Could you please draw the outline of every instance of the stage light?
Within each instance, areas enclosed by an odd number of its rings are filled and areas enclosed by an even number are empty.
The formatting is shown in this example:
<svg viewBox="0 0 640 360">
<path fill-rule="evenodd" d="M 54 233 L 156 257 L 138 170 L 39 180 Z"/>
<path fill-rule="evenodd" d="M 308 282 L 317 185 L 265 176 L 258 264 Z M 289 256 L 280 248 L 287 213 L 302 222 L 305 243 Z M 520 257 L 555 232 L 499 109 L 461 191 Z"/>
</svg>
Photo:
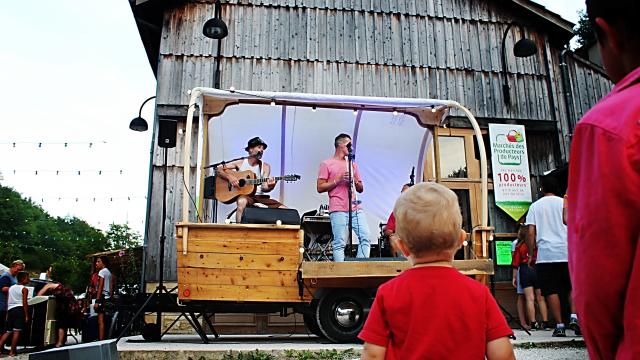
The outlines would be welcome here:
<svg viewBox="0 0 640 360">
<path fill-rule="evenodd" d="M 227 26 L 223 20 L 219 18 L 215 17 L 205 22 L 203 29 L 203 33 L 206 37 L 218 40 L 223 39 L 228 35 L 228 30 Z"/>
<path fill-rule="evenodd" d="M 148 125 L 147 121 L 143 118 L 141 117 L 141 113 L 144 105 L 149 101 L 152 99 L 156 98 L 156 96 L 152 96 L 145 100 L 140 107 L 138 117 L 134 118 L 130 123 L 129 128 L 134 131 L 142 132 L 148 130 Z"/>
<path fill-rule="evenodd" d="M 512 21 L 506 28 L 503 34 L 501 46 L 502 75 L 503 79 L 503 83 L 502 87 L 503 93 L 503 100 L 507 106 L 510 106 L 511 100 L 507 75 L 507 64 L 505 44 L 506 38 L 509 31 L 512 26 L 515 25 L 520 29 L 521 39 L 515 43 L 513 50 L 514 56 L 523 58 L 531 56 L 537 53 L 537 48 L 535 42 L 529 39 L 524 37 L 524 29 L 519 23 Z"/>
</svg>

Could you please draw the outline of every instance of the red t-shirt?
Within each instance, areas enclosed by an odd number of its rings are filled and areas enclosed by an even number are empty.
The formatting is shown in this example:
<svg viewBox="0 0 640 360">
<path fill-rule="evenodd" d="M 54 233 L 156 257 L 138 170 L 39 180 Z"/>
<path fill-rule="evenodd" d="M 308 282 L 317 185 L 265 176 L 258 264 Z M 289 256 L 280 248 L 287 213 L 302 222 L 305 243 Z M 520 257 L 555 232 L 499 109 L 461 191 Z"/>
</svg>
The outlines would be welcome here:
<svg viewBox="0 0 640 360">
<path fill-rule="evenodd" d="M 585 115 L 576 127 L 572 143 L 569 174 L 568 233 L 569 264 L 574 300 L 589 353 L 591 359 L 628 359 L 640 357 L 640 125 L 640 66 L 622 79 L 607 96 Z"/>
<path fill-rule="evenodd" d="M 392 232 L 395 232 L 396 228 L 396 223 L 394 214 L 392 212 L 389 217 L 385 226 L 385 230 L 388 230 Z"/>
<path fill-rule="evenodd" d="M 513 334 L 487 287 L 476 281 L 463 275 L 454 268 L 438 266 L 428 266 L 408 269 L 395 278 L 380 286 L 364 327 L 359 336 L 363 341 L 386 347 L 386 359 L 484 359 L 487 342 Z"/>
<path fill-rule="evenodd" d="M 526 242 L 523 241 L 517 245 L 514 252 L 512 256 L 512 267 L 518 268 L 517 267 L 522 264 L 527 264 L 529 260 L 528 249 Z M 533 257 L 533 262 L 534 264 L 537 256 L 537 249 L 535 249 Z"/>
</svg>

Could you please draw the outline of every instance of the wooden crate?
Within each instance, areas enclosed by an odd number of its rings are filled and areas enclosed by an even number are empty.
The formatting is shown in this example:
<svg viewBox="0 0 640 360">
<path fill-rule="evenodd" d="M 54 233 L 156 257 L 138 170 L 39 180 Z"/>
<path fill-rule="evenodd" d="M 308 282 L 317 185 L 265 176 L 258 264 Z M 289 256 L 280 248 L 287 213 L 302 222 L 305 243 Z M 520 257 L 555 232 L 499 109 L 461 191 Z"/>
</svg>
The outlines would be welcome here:
<svg viewBox="0 0 640 360">
<path fill-rule="evenodd" d="M 297 274 L 302 261 L 303 233 L 298 226 L 283 225 L 213 224 L 177 223 L 176 230 L 178 289 L 178 298 L 183 301 L 194 300 L 277 302 L 300 302 Z"/>
</svg>

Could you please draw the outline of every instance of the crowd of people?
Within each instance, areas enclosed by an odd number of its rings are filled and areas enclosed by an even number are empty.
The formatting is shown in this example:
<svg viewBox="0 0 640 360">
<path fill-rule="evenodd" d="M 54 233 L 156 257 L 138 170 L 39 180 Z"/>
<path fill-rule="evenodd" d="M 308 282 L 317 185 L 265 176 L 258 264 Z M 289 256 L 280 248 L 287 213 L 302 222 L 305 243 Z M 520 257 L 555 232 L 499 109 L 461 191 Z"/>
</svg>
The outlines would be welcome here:
<svg viewBox="0 0 640 360">
<path fill-rule="evenodd" d="M 95 271 L 92 275 L 90 283 L 87 287 L 86 297 L 80 300 L 75 297 L 71 289 L 61 283 L 50 281 L 50 269 L 47 278 L 49 282 L 43 285 L 35 295 L 40 296 L 50 296 L 54 298 L 56 306 L 54 315 L 56 331 L 55 347 L 60 347 L 66 345 L 68 330 L 74 328 L 80 328 L 85 317 L 90 317 L 93 313 L 97 314 L 97 339 L 102 340 L 106 338 L 105 323 L 105 303 L 113 296 L 115 280 L 108 268 L 109 264 L 109 257 L 103 256 L 97 258 L 94 264 Z M 9 355 L 14 356 L 17 352 L 16 348 L 21 336 L 32 320 L 28 301 L 31 295 L 26 287 L 31 281 L 29 273 L 25 271 L 25 263 L 21 260 L 14 260 L 8 270 L 0 276 L 0 356 L 5 351 L 5 343 L 10 343 Z"/>
<path fill-rule="evenodd" d="M 640 30 L 636 17 L 640 10 L 640 2 L 633 0 L 587 0 L 587 14 L 596 34 L 605 69 L 616 87 L 582 118 L 576 127 L 572 142 L 567 201 L 564 205 L 557 186 L 551 178 L 543 178 L 540 189 L 543 196 L 532 205 L 520 230 L 514 251 L 514 285 L 521 287 L 526 304 L 522 324 L 526 329 L 536 326 L 534 303 L 536 287 L 540 289 L 542 297 L 538 297 L 541 313 L 548 309 L 556 323 L 552 336 L 565 336 L 565 327 L 584 335 L 590 359 L 640 359 L 640 246 L 640 221 L 636 218 L 640 211 Z M 397 244 L 414 266 L 380 287 L 360 337 L 365 342 L 362 359 L 418 359 L 429 353 L 429 358 L 470 358 L 511 359 L 515 356 L 507 338 L 510 332 L 493 299 L 484 288 L 451 270 L 453 254 L 461 242 L 456 233 L 460 227 L 457 202 L 453 193 L 436 184 L 418 184 L 402 195 L 395 205 Z M 473 334 L 460 343 L 454 334 Z M 452 212 L 445 219 L 439 216 L 446 211 Z"/>
</svg>

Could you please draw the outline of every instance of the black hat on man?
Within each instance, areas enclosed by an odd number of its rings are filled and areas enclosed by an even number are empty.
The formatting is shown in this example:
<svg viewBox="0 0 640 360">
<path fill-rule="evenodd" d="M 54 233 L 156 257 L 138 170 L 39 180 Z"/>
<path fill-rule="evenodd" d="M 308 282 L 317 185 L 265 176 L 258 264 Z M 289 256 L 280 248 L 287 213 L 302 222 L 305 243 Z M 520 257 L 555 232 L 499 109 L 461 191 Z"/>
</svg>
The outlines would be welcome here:
<svg viewBox="0 0 640 360">
<path fill-rule="evenodd" d="M 266 150 L 268 146 L 267 145 L 260 137 L 254 137 L 248 141 L 248 144 L 246 148 L 245 147 L 245 151 L 249 151 L 250 148 L 260 145 L 262 145 L 264 148 Z"/>
</svg>

